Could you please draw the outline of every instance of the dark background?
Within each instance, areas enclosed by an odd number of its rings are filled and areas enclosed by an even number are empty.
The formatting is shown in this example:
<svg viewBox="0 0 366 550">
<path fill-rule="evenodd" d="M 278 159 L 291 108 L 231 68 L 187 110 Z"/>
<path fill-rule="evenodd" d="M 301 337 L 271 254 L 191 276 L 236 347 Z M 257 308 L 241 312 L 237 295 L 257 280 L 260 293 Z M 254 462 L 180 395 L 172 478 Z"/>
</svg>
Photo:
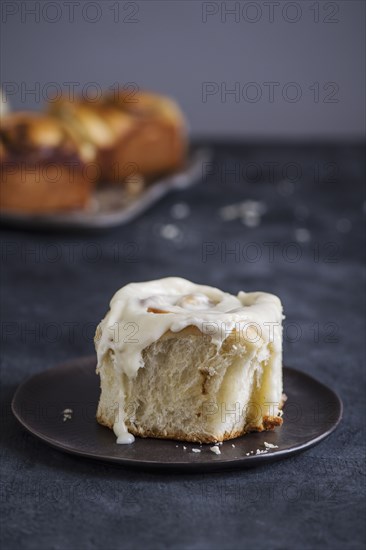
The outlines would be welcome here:
<svg viewBox="0 0 366 550">
<path fill-rule="evenodd" d="M 292 185 L 283 180 L 248 182 L 229 176 L 212 176 L 189 190 L 168 196 L 141 218 L 124 227 L 103 234 L 48 234 L 3 230 L 2 325 L 2 535 L 5 549 L 125 548 L 260 549 L 364 548 L 364 399 L 363 342 L 364 327 L 362 183 L 365 166 L 361 146 L 254 147 L 234 145 L 215 147 L 215 158 L 218 168 L 251 161 L 261 166 L 264 162 L 295 163 L 303 168 L 303 177 Z M 320 445 L 299 456 L 264 467 L 249 470 L 202 475 L 138 472 L 60 454 L 23 432 L 10 412 L 10 402 L 17 385 L 32 373 L 38 373 L 67 359 L 93 353 L 92 337 L 112 295 L 122 284 L 175 274 L 237 293 L 238 289 L 272 291 L 281 297 L 287 317 L 284 342 L 284 363 L 311 374 L 338 392 L 344 401 L 344 418 L 337 431 Z M 268 207 L 258 227 L 247 228 L 240 220 L 222 221 L 219 211 L 222 206 L 249 199 L 259 200 Z M 330 163 L 337 165 L 337 174 L 314 182 L 313 171 L 318 162 L 323 167 Z M 174 206 L 183 202 L 191 211 L 183 221 L 174 219 Z M 176 239 L 163 238 L 167 226 L 175 227 Z M 308 242 L 299 242 L 299 229 L 308 230 Z M 214 243 L 216 252 L 207 256 L 207 243 Z M 274 257 L 269 257 L 270 242 L 274 248 Z"/>
<path fill-rule="evenodd" d="M 361 0 L 348 0 L 335 2 L 304 0 L 295 2 L 279 1 L 254 1 L 202 2 L 194 0 L 154 1 L 62 1 L 20 2 L 4 0 L 2 10 L 2 35 L 1 79 L 11 105 L 15 108 L 41 108 L 46 98 L 70 89 L 74 82 L 75 93 L 92 95 L 102 88 L 131 83 L 135 86 L 167 93 L 177 98 L 186 113 L 194 136 L 267 138 L 328 139 L 354 139 L 362 137 L 364 128 L 365 97 L 365 3 Z M 236 87 L 237 95 L 229 94 Z"/>
<path fill-rule="evenodd" d="M 1 464 L 1 538 L 5 549 L 187 548 L 192 549 L 363 549 L 365 545 L 364 446 L 364 289 L 363 285 L 365 200 L 363 184 L 365 165 L 361 138 L 364 134 L 363 2 L 336 2 L 338 23 L 312 22 L 311 2 L 298 2 L 304 13 L 296 24 L 284 20 L 222 23 L 220 13 L 203 23 L 201 2 L 139 2 L 139 22 L 118 24 L 106 20 L 112 14 L 109 1 L 101 3 L 102 19 L 94 25 L 76 18 L 74 23 L 33 22 L 14 13 L 3 24 L 2 82 L 15 84 L 10 100 L 14 108 L 41 107 L 41 101 L 21 93 L 22 82 L 96 82 L 101 85 L 130 82 L 176 95 L 187 114 L 194 134 L 214 151 L 210 175 L 193 188 L 170 195 L 130 225 L 103 232 L 43 232 L 2 229 L 1 340 Z M 72 358 L 93 353 L 92 336 L 114 292 L 125 283 L 176 275 L 236 293 L 239 289 L 268 291 L 280 295 L 285 308 L 284 360 L 287 365 L 307 372 L 338 392 L 344 403 L 344 420 L 333 435 L 301 456 L 249 470 L 197 475 L 142 472 L 65 455 L 42 444 L 19 427 L 11 413 L 10 404 L 15 388 L 27 377 Z M 303 92 L 300 101 L 235 101 L 215 95 L 202 102 L 202 82 L 228 83 L 297 82 Z M 257 201 L 266 211 L 253 223 L 245 219 L 224 220 L 221 208 L 249 200 Z M 312 83 L 338 82 L 338 103 L 314 102 L 308 86 Z M 177 220 L 177 204 L 184 204 L 186 217 Z M 323 14 L 326 2 L 315 3 Z"/>
</svg>

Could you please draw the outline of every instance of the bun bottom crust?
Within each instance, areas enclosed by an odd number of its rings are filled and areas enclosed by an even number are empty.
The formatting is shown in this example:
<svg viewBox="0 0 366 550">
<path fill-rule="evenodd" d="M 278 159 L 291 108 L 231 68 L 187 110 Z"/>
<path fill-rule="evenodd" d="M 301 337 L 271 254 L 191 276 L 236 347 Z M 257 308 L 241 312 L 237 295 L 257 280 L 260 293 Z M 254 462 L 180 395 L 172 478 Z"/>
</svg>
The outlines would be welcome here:
<svg viewBox="0 0 366 550">
<path fill-rule="evenodd" d="M 179 441 L 197 443 L 215 443 L 219 441 L 225 441 L 237 438 L 252 432 L 272 431 L 277 427 L 281 426 L 283 422 L 282 418 L 278 416 L 264 416 L 261 424 L 257 426 L 252 426 L 239 431 L 225 432 L 223 437 L 215 437 L 197 433 L 188 435 L 181 431 L 163 433 L 157 430 L 136 429 L 135 427 L 130 426 L 128 431 L 135 436 L 143 438 L 168 439 Z M 111 429 L 113 429 L 113 424 L 101 414 L 98 413 L 96 417 L 98 423 Z"/>
</svg>

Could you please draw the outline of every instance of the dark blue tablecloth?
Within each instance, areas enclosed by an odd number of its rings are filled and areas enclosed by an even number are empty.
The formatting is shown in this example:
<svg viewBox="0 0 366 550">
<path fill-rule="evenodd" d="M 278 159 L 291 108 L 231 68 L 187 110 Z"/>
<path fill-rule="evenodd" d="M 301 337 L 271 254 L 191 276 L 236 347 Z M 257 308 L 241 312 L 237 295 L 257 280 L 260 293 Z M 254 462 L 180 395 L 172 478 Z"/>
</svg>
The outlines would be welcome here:
<svg viewBox="0 0 366 550">
<path fill-rule="evenodd" d="M 205 181 L 187 191 L 171 194 L 133 223 L 107 232 L 66 234 L 2 229 L 2 349 L 1 372 L 2 422 L 1 533 L 5 549 L 88 549 L 111 548 L 269 549 L 364 548 L 364 426 L 363 387 L 364 293 L 362 284 L 364 199 L 362 188 L 364 165 L 361 146 L 272 145 L 254 146 L 238 145 L 213 145 L 215 156 Z M 93 353 L 92 335 L 114 292 L 128 282 L 176 275 L 234 292 L 260 290 L 277 293 L 282 299 L 287 317 L 284 342 L 285 363 L 311 374 L 337 391 L 344 401 L 344 419 L 334 435 L 305 453 L 278 463 L 249 470 L 195 475 L 142 472 L 65 455 L 46 446 L 22 430 L 10 413 L 10 402 L 17 385 L 27 377 L 68 359 Z M 238 218 L 235 208 L 219 212 L 221 208 L 249 200 L 260 201 L 252 205 L 245 204 Z"/>
</svg>

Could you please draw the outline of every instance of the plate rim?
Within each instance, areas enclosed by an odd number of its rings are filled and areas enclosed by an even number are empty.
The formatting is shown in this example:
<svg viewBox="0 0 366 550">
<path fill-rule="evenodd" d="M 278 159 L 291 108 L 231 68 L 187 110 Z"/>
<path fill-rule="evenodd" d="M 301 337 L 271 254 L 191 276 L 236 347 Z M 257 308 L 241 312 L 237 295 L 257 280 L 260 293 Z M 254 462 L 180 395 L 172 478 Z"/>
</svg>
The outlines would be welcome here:
<svg viewBox="0 0 366 550">
<path fill-rule="evenodd" d="M 319 435 L 307 441 L 295 446 L 270 453 L 238 457 L 231 459 L 222 460 L 217 456 L 210 456 L 210 460 L 206 460 L 187 462 L 165 462 L 154 460 L 104 456 L 69 447 L 50 438 L 27 424 L 17 410 L 17 399 L 28 383 L 37 378 L 56 370 L 75 367 L 75 361 L 82 362 L 87 366 L 92 361 L 96 361 L 95 355 L 79 357 L 72 359 L 27 377 L 16 387 L 11 403 L 11 409 L 12 413 L 21 426 L 29 433 L 51 447 L 61 452 L 79 457 L 136 469 L 165 470 L 187 471 L 200 473 L 204 470 L 209 471 L 240 468 L 245 468 L 288 458 L 313 447 L 328 437 L 336 430 L 343 418 L 344 406 L 341 398 L 335 390 L 308 373 L 283 364 L 283 371 L 290 371 L 306 378 L 332 394 L 337 405 L 338 413 L 337 417 L 328 429 Z M 165 440 L 176 444 L 185 442 L 173 440 Z M 196 445 L 192 442 L 186 442 L 187 445 Z M 154 438 L 141 438 L 154 441 Z"/>
</svg>

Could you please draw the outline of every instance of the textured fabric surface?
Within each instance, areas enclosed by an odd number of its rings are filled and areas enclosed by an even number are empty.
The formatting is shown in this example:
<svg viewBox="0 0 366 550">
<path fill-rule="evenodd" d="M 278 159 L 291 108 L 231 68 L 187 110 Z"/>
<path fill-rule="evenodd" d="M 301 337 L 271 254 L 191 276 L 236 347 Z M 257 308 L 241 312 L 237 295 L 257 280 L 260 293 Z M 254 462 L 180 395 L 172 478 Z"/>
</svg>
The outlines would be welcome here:
<svg viewBox="0 0 366 550">
<path fill-rule="evenodd" d="M 2 230 L 2 257 L 1 464 L 1 536 L 4 549 L 184 548 L 197 549 L 363 548 L 365 539 L 363 481 L 364 477 L 363 334 L 363 229 L 362 152 L 360 147 L 258 146 L 214 146 L 215 155 L 206 180 L 189 190 L 169 195 L 150 211 L 127 226 L 101 233 L 68 233 Z M 93 353 L 92 335 L 114 292 L 125 283 L 168 276 L 176 275 L 219 287 L 230 292 L 260 290 L 274 292 L 282 298 L 286 314 L 284 348 L 286 364 L 311 374 L 340 393 L 344 403 L 344 419 L 334 434 L 308 452 L 275 464 L 248 470 L 196 475 L 141 472 L 61 454 L 25 433 L 12 416 L 9 404 L 18 384 L 31 375 L 71 358 Z M 222 207 L 249 200 L 261 202 L 254 205 L 220 211 Z"/>
</svg>

